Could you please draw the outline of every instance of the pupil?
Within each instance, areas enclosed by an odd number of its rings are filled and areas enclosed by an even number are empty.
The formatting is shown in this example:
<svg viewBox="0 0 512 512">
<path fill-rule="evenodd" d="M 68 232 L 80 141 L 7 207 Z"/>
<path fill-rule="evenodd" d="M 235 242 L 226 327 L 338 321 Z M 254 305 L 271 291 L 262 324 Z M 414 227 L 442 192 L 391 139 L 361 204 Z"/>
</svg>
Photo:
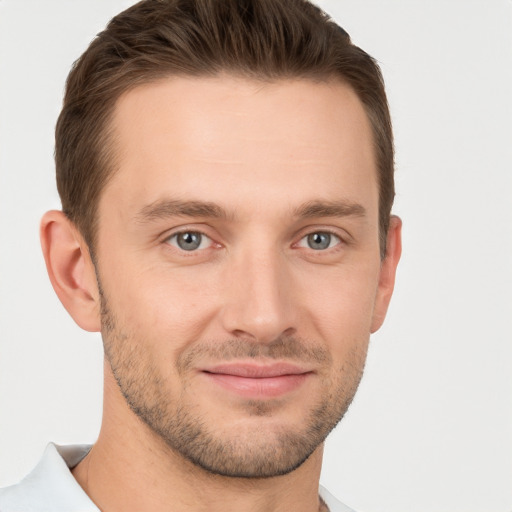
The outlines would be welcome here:
<svg viewBox="0 0 512 512">
<path fill-rule="evenodd" d="M 308 244 L 312 249 L 316 250 L 320 250 L 328 248 L 330 244 L 331 238 L 330 234 L 326 233 L 313 233 L 308 236 Z"/>
<path fill-rule="evenodd" d="M 196 249 L 200 246 L 201 240 L 201 234 L 192 232 L 187 232 L 179 235 L 177 241 L 180 248 L 184 250 L 190 251 Z"/>
</svg>

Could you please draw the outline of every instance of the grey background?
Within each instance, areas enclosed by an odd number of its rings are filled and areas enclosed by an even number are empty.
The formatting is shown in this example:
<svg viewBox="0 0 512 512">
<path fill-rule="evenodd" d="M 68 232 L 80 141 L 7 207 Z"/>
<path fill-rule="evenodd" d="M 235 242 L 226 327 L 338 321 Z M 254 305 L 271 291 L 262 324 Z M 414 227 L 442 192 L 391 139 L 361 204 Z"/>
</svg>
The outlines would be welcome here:
<svg viewBox="0 0 512 512">
<path fill-rule="evenodd" d="M 365 378 L 347 417 L 328 440 L 322 481 L 332 492 L 356 510 L 391 512 L 510 512 L 512 508 L 512 203 L 512 3 L 508 0 L 333 0 L 320 2 L 352 36 L 354 41 L 379 60 L 386 79 L 396 133 L 398 194 L 394 211 L 404 219 L 404 249 L 395 295 L 385 326 L 372 339 Z M 38 241 L 38 222 L 44 210 L 60 207 L 54 184 L 53 131 L 69 66 L 111 16 L 133 2 L 119 0 L 1 0 L 0 15 L 0 486 L 15 482 L 32 468 L 49 440 L 61 443 L 94 442 L 101 420 L 102 353 L 100 336 L 78 330 L 58 301 L 46 275 Z"/>
</svg>

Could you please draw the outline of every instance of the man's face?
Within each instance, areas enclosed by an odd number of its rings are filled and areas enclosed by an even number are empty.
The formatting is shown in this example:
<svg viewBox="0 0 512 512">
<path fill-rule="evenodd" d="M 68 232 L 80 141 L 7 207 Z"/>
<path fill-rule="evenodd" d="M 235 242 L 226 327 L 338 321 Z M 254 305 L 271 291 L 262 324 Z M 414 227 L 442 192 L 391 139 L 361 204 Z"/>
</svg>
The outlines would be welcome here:
<svg viewBox="0 0 512 512">
<path fill-rule="evenodd" d="M 370 332 L 378 328 L 379 284 L 378 191 L 370 125 L 358 98 L 347 86 L 337 82 L 319 83 L 304 80 L 261 83 L 226 77 L 214 78 L 172 78 L 136 88 L 119 99 L 113 121 L 118 170 L 105 189 L 99 205 L 99 231 L 96 255 L 98 277 L 102 292 L 102 328 L 107 358 L 125 399 L 135 413 L 177 453 L 205 469 L 223 475 L 255 477 L 279 475 L 293 470 L 317 449 L 342 416 L 354 395 L 362 373 Z"/>
</svg>

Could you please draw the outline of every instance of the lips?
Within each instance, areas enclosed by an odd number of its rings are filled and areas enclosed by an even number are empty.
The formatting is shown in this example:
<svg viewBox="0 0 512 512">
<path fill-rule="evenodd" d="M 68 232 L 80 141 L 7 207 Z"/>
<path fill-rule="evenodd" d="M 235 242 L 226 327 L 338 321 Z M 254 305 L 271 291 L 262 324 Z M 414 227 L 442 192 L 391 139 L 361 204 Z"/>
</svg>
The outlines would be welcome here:
<svg viewBox="0 0 512 512">
<path fill-rule="evenodd" d="M 238 363 L 227 363 L 213 366 L 202 370 L 206 378 L 215 385 L 228 391 L 248 398 L 257 399 L 274 398 L 292 392 L 302 385 L 307 378 L 312 374 L 311 370 L 289 363 L 276 363 L 265 365 Z"/>
</svg>

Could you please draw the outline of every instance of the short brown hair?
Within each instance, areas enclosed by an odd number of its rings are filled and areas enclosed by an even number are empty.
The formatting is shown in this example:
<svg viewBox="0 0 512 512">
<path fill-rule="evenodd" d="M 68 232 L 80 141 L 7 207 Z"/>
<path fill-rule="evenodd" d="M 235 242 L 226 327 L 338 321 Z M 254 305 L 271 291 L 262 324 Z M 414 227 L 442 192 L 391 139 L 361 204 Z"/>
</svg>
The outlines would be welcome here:
<svg viewBox="0 0 512 512">
<path fill-rule="evenodd" d="M 292 78 L 323 80 L 338 78 L 351 86 L 363 104 L 372 126 L 378 175 L 379 197 L 379 226 L 381 254 L 385 254 L 385 243 L 394 195 L 394 155 L 391 122 L 381 72 L 374 59 L 351 42 L 349 35 L 321 10 L 306 0 L 143 0 L 113 18 L 75 63 L 68 77 L 63 107 L 57 123 L 55 156 L 58 189 L 65 214 L 78 228 L 93 250 L 97 228 L 97 208 L 101 192 L 116 168 L 109 122 L 117 100 L 121 94 L 139 85 L 172 75 L 197 76 L 213 76 L 223 72 L 258 80 L 274 80 Z"/>
</svg>

